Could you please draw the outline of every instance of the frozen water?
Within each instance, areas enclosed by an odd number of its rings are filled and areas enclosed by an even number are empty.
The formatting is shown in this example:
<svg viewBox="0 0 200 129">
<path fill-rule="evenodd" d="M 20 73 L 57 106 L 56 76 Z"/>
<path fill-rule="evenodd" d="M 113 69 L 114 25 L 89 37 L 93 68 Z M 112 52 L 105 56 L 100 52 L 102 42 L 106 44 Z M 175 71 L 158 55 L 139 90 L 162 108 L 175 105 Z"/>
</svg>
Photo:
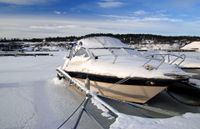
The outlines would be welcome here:
<svg viewBox="0 0 200 129">
<path fill-rule="evenodd" d="M 66 54 L 66 52 L 56 52 L 54 56 L 23 57 L 0 57 L 0 129 L 54 129 L 58 127 L 71 113 L 80 103 L 82 100 L 82 98 L 76 94 L 72 93 L 67 86 L 65 86 L 63 81 L 59 81 L 56 77 L 56 73 L 55 69 L 64 62 L 63 58 Z M 81 129 L 98 128 L 95 123 L 85 115 L 83 121 L 82 119 Z M 63 127 L 68 128 L 72 126 L 74 118 L 70 122 Z"/>
<path fill-rule="evenodd" d="M 200 117 L 200 115 L 198 114 L 187 113 L 181 116 L 176 116 L 171 118 L 163 119 L 159 119 L 143 118 L 135 116 L 130 116 L 122 114 L 120 114 L 120 115 L 115 122 L 111 125 L 110 129 L 199 129 L 200 127 L 199 123 Z"/>
</svg>

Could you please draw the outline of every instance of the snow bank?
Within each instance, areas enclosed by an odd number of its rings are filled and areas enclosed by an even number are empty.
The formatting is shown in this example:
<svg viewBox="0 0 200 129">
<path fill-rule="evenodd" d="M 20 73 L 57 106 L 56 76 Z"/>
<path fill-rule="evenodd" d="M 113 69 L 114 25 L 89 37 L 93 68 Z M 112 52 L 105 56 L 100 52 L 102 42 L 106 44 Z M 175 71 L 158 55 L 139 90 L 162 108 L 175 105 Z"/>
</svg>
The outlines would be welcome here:
<svg viewBox="0 0 200 129">
<path fill-rule="evenodd" d="M 51 81 L 50 79 L 50 83 L 51 83 L 57 86 L 64 86 L 65 84 L 63 79 L 61 80 L 60 80 L 56 77 L 54 77 Z"/>
<path fill-rule="evenodd" d="M 176 116 L 169 118 L 154 118 L 156 119 L 150 118 L 146 118 L 135 116 L 128 115 L 120 113 L 119 112 L 118 116 L 115 121 L 110 127 L 110 129 L 200 129 L 199 121 L 200 119 L 200 114 L 198 113 L 187 113 L 180 116 Z M 105 114 L 106 115 L 102 114 L 103 116 L 112 118 L 113 117 L 109 114 L 108 113 L 109 111 L 103 105 L 96 101 L 97 100 L 92 99 L 92 103 L 99 109 L 103 111 Z"/>
<path fill-rule="evenodd" d="M 144 118 L 135 116 L 131 116 L 123 114 L 120 114 L 120 115 L 116 120 L 110 127 L 110 129 L 200 129 L 200 125 L 199 122 L 200 118 L 200 114 L 187 113 L 181 116 L 177 116 L 165 119 L 158 119 Z"/>
<path fill-rule="evenodd" d="M 108 117 L 109 119 L 113 119 L 113 115 L 112 117 L 109 113 L 109 110 L 105 108 L 102 104 L 95 100 L 96 99 L 91 98 L 91 101 L 93 105 L 94 105 L 99 109 L 103 111 L 103 113 L 101 115 L 105 117 Z"/>
<path fill-rule="evenodd" d="M 191 43 L 186 45 L 180 49 L 191 50 L 195 50 L 200 51 L 200 41 L 195 41 Z"/>
</svg>

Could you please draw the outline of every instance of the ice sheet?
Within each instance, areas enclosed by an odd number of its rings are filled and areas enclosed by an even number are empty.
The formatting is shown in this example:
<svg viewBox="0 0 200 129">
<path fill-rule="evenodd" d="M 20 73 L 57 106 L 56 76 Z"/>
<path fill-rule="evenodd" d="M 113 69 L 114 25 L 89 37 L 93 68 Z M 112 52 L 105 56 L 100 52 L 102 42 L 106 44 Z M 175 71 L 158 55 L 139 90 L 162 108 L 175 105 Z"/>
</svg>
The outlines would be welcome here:
<svg viewBox="0 0 200 129">
<path fill-rule="evenodd" d="M 157 119 L 143 118 L 134 116 L 130 116 L 122 114 L 120 114 L 120 115 L 116 120 L 110 127 L 110 129 L 199 129 L 200 127 L 199 121 L 200 119 L 200 114 L 197 114 L 187 113 L 181 116 L 177 116 L 165 119 Z"/>
<path fill-rule="evenodd" d="M 63 58 L 66 54 L 66 52 L 56 52 L 55 56 L 27 57 L 0 57 L 0 128 L 3 129 L 56 129 L 72 112 L 79 105 L 82 100 L 83 99 L 70 91 L 67 86 L 63 85 L 63 81 L 59 81 L 56 77 L 56 73 L 55 71 L 58 66 L 62 65 L 64 61 Z M 85 116 L 82 120 L 81 129 L 93 128 L 98 128 L 94 122 L 89 118 Z M 74 118 L 62 128 L 70 128 L 74 122 Z"/>
</svg>

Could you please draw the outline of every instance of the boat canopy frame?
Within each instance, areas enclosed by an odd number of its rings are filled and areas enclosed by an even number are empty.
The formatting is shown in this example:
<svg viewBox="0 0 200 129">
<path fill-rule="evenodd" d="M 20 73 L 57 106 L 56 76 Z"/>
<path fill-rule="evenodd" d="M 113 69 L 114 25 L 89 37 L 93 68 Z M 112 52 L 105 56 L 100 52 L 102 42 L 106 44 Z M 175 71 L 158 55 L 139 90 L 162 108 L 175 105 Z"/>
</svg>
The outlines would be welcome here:
<svg viewBox="0 0 200 129">
<path fill-rule="evenodd" d="M 90 51 L 91 49 L 95 50 L 96 49 L 108 49 L 110 52 L 114 57 L 114 59 L 112 63 L 114 64 L 116 61 L 119 55 L 115 54 L 111 49 L 120 49 L 124 51 L 126 54 L 131 56 L 131 54 L 124 49 L 136 50 L 134 48 L 124 47 L 105 47 L 91 48 L 80 47 L 80 48 L 76 50 L 73 46 L 71 49 L 68 57 L 71 59 L 76 56 L 76 54 L 80 51 L 84 49 L 85 50 L 85 54 L 89 56 L 86 56 L 94 59 L 99 59 L 97 58 L 101 56 L 96 56 L 92 51 Z M 102 56 L 104 55 L 100 55 Z"/>
<path fill-rule="evenodd" d="M 167 63 L 171 65 L 175 65 L 179 67 L 181 63 L 183 63 L 185 60 L 186 56 L 185 54 L 177 55 L 168 53 L 166 54 L 152 54 L 145 57 L 145 58 L 149 59 L 143 66 L 147 65 L 149 63 L 154 60 L 156 60 L 160 61 L 160 63 L 156 68 L 156 69 L 160 69 L 159 68 L 162 64 L 166 62 Z M 162 58 L 160 59 L 161 58 L 156 58 L 158 56 Z M 174 59 L 171 58 L 175 57 L 174 58 Z M 179 63 L 178 61 L 179 59 Z"/>
<path fill-rule="evenodd" d="M 153 54 L 143 57 L 147 59 L 148 59 L 142 66 L 146 69 L 150 70 L 154 69 L 157 70 L 165 63 L 167 63 L 171 65 L 175 65 L 179 67 L 182 62 L 184 62 L 185 58 L 186 58 L 185 54 L 178 55 L 167 53 L 169 54 Z M 89 48 L 81 47 L 78 49 L 76 50 L 73 46 L 72 49 L 70 51 L 69 55 L 70 61 L 74 56 L 75 58 L 76 54 L 82 50 L 85 50 L 85 55 L 83 52 L 84 57 L 88 57 L 95 60 L 99 57 L 104 55 L 100 55 L 96 56 L 92 51 L 89 50 L 102 49 L 108 49 L 113 56 L 114 56 L 114 60 L 112 61 L 113 65 L 116 61 L 119 55 L 115 54 L 111 49 L 120 49 L 124 51 L 128 55 L 132 56 L 133 55 L 124 49 L 136 50 L 134 48 L 124 47 L 105 47 Z M 156 66 L 154 67 L 149 64 L 151 62 L 156 60 L 161 62 Z M 174 57 L 173 59 L 171 58 Z M 151 67 L 153 68 L 148 68 Z"/>
</svg>

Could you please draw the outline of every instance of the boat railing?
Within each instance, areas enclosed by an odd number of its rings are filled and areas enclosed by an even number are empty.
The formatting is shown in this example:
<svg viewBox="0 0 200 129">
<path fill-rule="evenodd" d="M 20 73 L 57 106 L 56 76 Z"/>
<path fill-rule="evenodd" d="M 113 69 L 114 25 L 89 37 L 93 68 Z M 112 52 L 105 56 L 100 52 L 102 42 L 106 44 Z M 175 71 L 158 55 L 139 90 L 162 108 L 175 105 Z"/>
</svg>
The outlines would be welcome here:
<svg viewBox="0 0 200 129">
<path fill-rule="evenodd" d="M 181 55 L 175 55 L 175 54 L 165 54 L 167 56 L 167 63 L 169 63 L 169 64 L 175 64 L 179 66 L 183 62 L 185 61 L 186 55 L 185 54 L 181 54 Z M 171 57 L 174 57 L 174 59 L 171 59 Z M 178 60 L 179 60 L 179 63 Z M 179 59 L 180 59 L 180 60 Z"/>
<path fill-rule="evenodd" d="M 156 60 L 161 62 L 155 67 L 154 68 L 154 69 L 158 69 L 164 62 L 169 64 L 171 65 L 176 64 L 174 65 L 180 66 L 181 63 L 184 62 L 186 57 L 185 54 L 177 55 L 168 53 L 166 54 L 154 54 L 146 56 L 147 60 L 148 58 L 149 60 L 143 64 L 143 67 L 147 66 L 151 61 L 155 61 Z"/>
<path fill-rule="evenodd" d="M 113 61 L 112 62 L 114 65 L 118 57 L 117 53 L 116 55 L 115 52 L 111 49 L 120 49 L 123 47 L 103 47 L 101 48 L 88 48 L 91 49 L 107 49 L 114 57 Z M 96 58 L 97 57 L 97 58 L 101 56 L 96 56 L 93 52 L 92 55 L 92 56 Z M 100 55 L 102 56 L 104 55 Z"/>
<path fill-rule="evenodd" d="M 161 62 L 155 67 L 154 65 L 154 69 L 158 70 L 157 69 L 165 62 L 165 59 L 163 55 L 159 54 L 152 54 L 154 55 L 149 55 L 145 57 L 150 60 L 146 60 L 148 61 L 144 63 L 143 66 L 144 67 L 147 69 L 150 69 L 146 67 L 148 66 L 152 66 L 151 65 L 147 65 L 152 61 L 155 61 L 156 60 Z M 156 58 L 156 56 L 159 56 L 161 58 Z"/>
</svg>

